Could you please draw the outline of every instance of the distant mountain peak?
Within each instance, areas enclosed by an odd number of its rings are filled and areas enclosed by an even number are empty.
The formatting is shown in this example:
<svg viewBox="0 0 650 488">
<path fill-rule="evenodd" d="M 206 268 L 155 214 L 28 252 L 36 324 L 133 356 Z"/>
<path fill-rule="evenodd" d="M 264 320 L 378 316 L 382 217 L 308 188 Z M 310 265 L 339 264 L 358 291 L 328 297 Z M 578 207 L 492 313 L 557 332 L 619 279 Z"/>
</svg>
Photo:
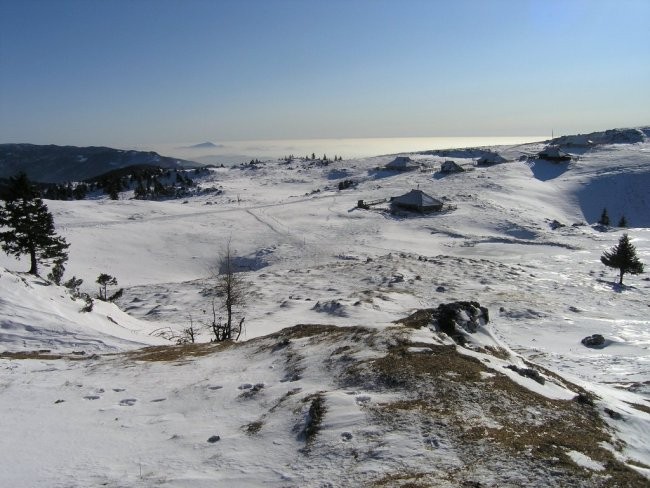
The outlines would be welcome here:
<svg viewBox="0 0 650 488">
<path fill-rule="evenodd" d="M 216 148 L 223 147 L 223 145 L 219 144 L 215 144 L 211 142 L 206 142 L 200 143 L 193 145 L 187 146 L 184 148 L 191 149 L 197 149 Z"/>
</svg>

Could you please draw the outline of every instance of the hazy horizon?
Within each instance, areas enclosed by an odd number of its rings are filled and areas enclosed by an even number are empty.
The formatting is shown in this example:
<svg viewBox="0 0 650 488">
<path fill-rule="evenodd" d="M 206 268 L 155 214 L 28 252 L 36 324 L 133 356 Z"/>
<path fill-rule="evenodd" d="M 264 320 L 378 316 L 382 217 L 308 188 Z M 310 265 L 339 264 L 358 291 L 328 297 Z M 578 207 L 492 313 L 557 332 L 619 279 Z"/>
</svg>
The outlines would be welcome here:
<svg viewBox="0 0 650 488">
<path fill-rule="evenodd" d="M 283 140 L 292 139 L 506 136 L 583 133 L 617 127 L 647 125 L 650 108 L 650 65 L 645 48 L 650 42 L 650 3 L 645 0 L 535 0 L 459 1 L 387 0 L 273 0 L 134 0 L 0 0 L 0 132 L 3 142 L 122 147 L 183 141 Z"/>
<path fill-rule="evenodd" d="M 348 159 L 431 150 L 504 145 L 513 145 L 547 140 L 550 136 L 494 137 L 413 137 L 389 138 L 329 138 L 224 141 L 202 141 L 197 144 L 208 142 L 215 144 L 215 147 L 191 147 L 198 142 L 187 142 L 132 146 L 127 149 L 153 150 L 162 155 L 214 164 L 248 162 L 251 158 L 268 159 L 281 158 L 287 156 L 304 157 L 314 153 L 318 157 L 325 155 L 332 159 L 335 155 Z"/>
</svg>

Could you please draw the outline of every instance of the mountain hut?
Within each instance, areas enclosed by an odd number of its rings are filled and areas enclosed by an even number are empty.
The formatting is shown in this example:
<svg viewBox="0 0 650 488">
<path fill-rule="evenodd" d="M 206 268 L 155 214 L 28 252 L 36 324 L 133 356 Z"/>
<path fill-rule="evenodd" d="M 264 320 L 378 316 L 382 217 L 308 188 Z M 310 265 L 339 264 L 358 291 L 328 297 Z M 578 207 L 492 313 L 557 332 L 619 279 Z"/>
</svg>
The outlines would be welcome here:
<svg viewBox="0 0 650 488">
<path fill-rule="evenodd" d="M 400 196 L 391 198 L 391 204 L 394 208 L 398 208 L 423 213 L 436 211 L 440 211 L 443 207 L 443 202 L 427 194 L 420 190 L 412 190 L 409 192 Z"/>
<path fill-rule="evenodd" d="M 405 156 L 398 156 L 392 161 L 385 165 L 385 169 L 392 171 L 398 171 L 402 172 L 415 170 L 419 168 L 419 165 L 409 157 Z"/>
<path fill-rule="evenodd" d="M 566 161 L 570 161 L 572 156 L 563 151 L 557 146 L 547 146 L 544 150 L 538 153 L 538 157 L 541 159 L 557 162 Z"/>
</svg>

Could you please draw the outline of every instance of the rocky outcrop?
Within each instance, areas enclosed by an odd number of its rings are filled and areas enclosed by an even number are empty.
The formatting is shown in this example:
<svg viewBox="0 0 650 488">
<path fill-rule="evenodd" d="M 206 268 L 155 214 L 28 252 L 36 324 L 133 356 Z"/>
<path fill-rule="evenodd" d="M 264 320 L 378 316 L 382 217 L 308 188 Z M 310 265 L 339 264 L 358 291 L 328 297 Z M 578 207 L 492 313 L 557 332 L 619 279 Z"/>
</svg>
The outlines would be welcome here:
<svg viewBox="0 0 650 488">
<path fill-rule="evenodd" d="M 464 333 L 474 333 L 482 326 L 489 322 L 489 313 L 487 308 L 474 301 L 458 301 L 439 305 L 437 308 L 425 309 L 419 310 L 408 317 L 397 322 L 409 327 L 417 328 L 427 326 L 445 333 L 458 343 L 462 344 L 465 342 Z"/>
</svg>

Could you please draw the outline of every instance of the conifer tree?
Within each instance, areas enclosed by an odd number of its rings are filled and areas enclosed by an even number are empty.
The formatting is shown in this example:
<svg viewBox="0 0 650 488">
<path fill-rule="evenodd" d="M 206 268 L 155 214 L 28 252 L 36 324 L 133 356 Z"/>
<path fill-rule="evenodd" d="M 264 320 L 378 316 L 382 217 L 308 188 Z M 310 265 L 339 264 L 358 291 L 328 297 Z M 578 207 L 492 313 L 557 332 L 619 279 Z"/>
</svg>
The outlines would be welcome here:
<svg viewBox="0 0 650 488">
<path fill-rule="evenodd" d="M 29 274 L 38 275 L 38 261 L 54 260 L 57 268 L 56 272 L 59 280 L 63 273 L 63 265 L 67 260 L 67 249 L 69 245 L 64 239 L 55 233 L 53 217 L 41 198 L 38 191 L 23 172 L 14 177 L 10 178 L 9 186 L 6 193 L 4 205 L 0 207 L 0 228 L 6 229 L 0 233 L 0 239 L 3 251 L 16 257 L 23 255 L 28 255 L 30 259 L 30 265 Z"/>
<path fill-rule="evenodd" d="M 618 245 L 614 246 L 611 250 L 605 251 L 601 257 L 601 262 L 606 266 L 619 269 L 620 276 L 619 279 L 619 285 L 623 285 L 623 277 L 625 273 L 636 274 L 643 273 L 644 267 L 637 256 L 635 247 L 631 243 L 627 234 L 623 234 L 619 240 Z"/>
<path fill-rule="evenodd" d="M 107 286 L 116 286 L 118 283 L 116 278 L 110 275 L 105 273 L 101 273 L 97 278 L 96 283 L 100 285 L 98 297 L 101 300 L 105 301 L 109 301 L 107 293 Z"/>
<path fill-rule="evenodd" d="M 627 221 L 624 215 L 622 215 L 618 223 L 618 227 L 626 228 L 628 226 Z"/>
<path fill-rule="evenodd" d="M 607 210 L 608 209 L 604 208 L 601 214 L 601 216 L 598 222 L 600 224 L 604 226 L 609 226 L 610 224 L 610 219 L 608 215 Z"/>
</svg>

